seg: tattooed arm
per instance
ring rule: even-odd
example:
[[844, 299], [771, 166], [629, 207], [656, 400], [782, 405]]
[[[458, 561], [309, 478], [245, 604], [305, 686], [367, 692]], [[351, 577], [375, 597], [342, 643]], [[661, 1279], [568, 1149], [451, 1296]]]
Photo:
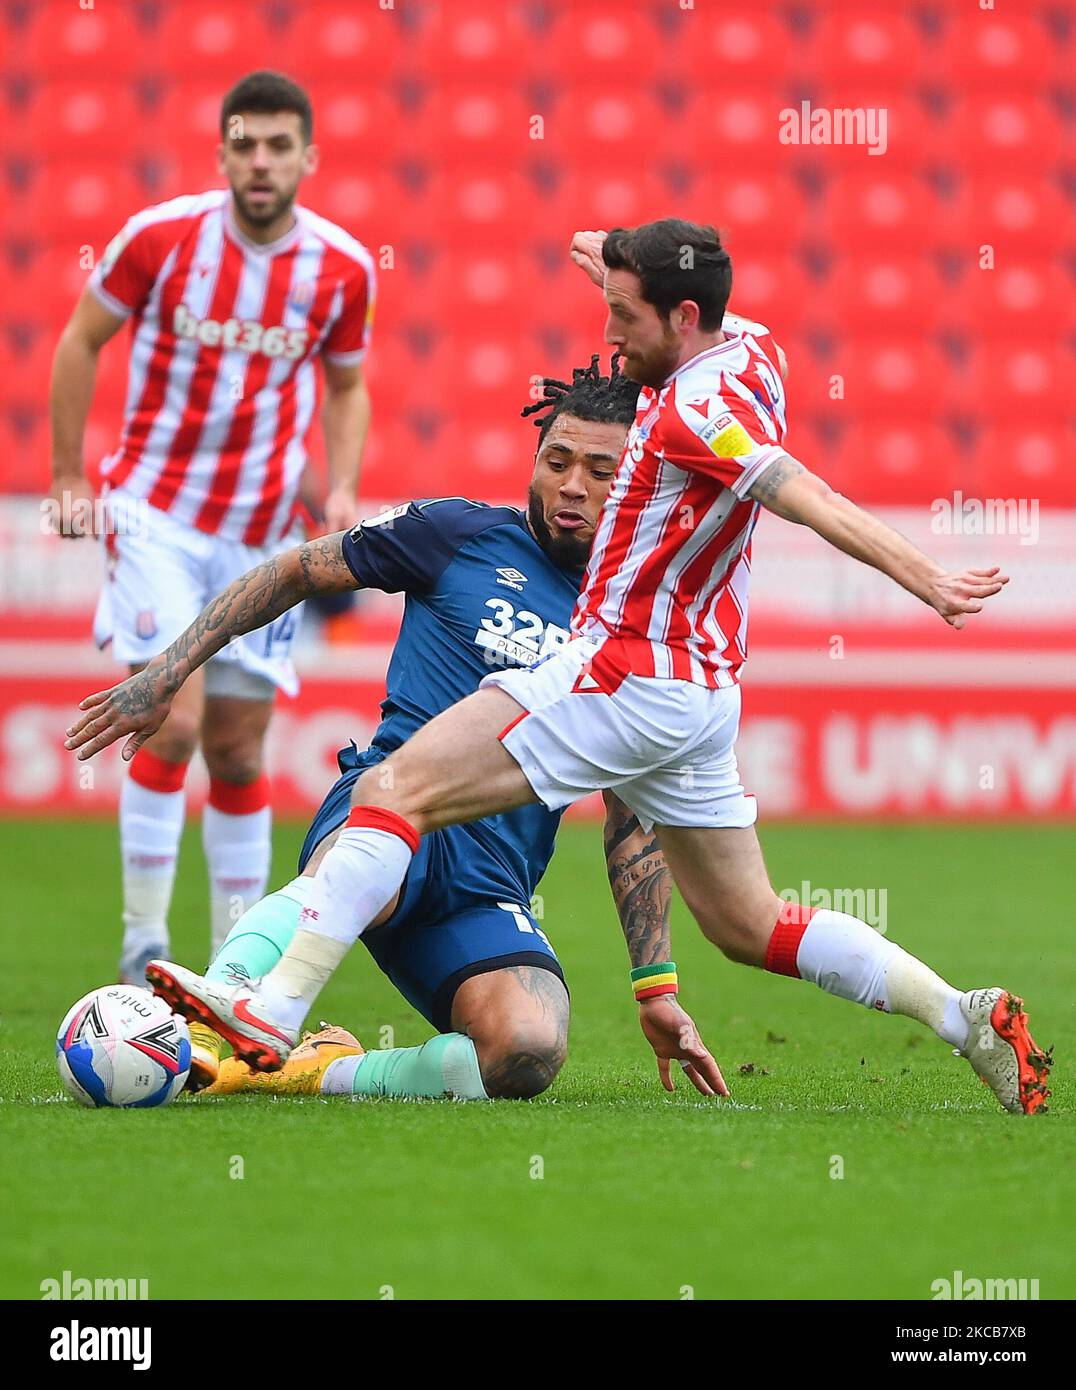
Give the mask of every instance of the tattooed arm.
[[125, 735], [130, 735], [122, 753], [127, 761], [162, 724], [174, 696], [189, 676], [234, 638], [260, 628], [311, 595], [337, 593], [361, 587], [343, 558], [343, 532], [313, 540], [283, 553], [247, 572], [211, 601], [187, 630], [141, 671], [111, 689], [90, 695], [79, 704], [85, 715], [66, 732], [65, 748], [79, 750], [78, 759], [86, 759]]
[[789, 455], [783, 454], [764, 469], [749, 491], [750, 496], [768, 510], [786, 520], [808, 526], [831, 545], [863, 563], [876, 568], [931, 607], [953, 628], [963, 628], [967, 615], [981, 611], [984, 600], [998, 593], [1009, 580], [997, 567], [947, 573], [942, 566], [885, 523], [847, 499]]
[[633, 968], [668, 961], [671, 953], [669, 921], [672, 881], [655, 833], [644, 833], [635, 814], [611, 791], [604, 794], [606, 810], [604, 838], [608, 877]]
[[[609, 880], [633, 967], [669, 962], [671, 954], [669, 919], [672, 893], [672, 878], [655, 832], [644, 832], [636, 815], [613, 792], [606, 792], [605, 850]], [[640, 1024], [657, 1057], [659, 1075], [666, 1090], [674, 1090], [670, 1068], [671, 1060], [681, 1060], [686, 1075], [703, 1095], [729, 1094], [717, 1063], [702, 1042], [694, 1023], [671, 993], [639, 1002]]]

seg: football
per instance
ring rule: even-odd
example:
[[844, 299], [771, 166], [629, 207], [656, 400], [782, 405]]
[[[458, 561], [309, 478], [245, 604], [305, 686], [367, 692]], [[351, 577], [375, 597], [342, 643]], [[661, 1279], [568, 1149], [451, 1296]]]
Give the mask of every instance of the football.
[[191, 1049], [187, 1021], [173, 1013], [166, 1003], [145, 989], [116, 984], [94, 990], [77, 1001], [68, 1012], [59, 1029], [56, 1042], [56, 1063], [66, 1091], [85, 1107], [154, 1107], [169, 1104], [183, 1087], [190, 1067]]

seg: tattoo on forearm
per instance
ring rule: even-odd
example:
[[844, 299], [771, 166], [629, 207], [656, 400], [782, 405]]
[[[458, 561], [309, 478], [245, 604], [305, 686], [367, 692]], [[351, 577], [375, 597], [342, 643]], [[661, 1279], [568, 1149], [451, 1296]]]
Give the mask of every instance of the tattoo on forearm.
[[159, 704], [162, 689], [171, 697], [191, 673], [235, 637], [263, 627], [308, 596], [321, 592], [338, 592], [347, 587], [351, 573], [343, 557], [342, 532], [317, 539], [271, 559], [243, 575], [209, 603], [191, 626], [141, 673], [116, 691], [113, 704], [119, 712], [136, 715]]
[[749, 490], [749, 495], [761, 504], [766, 505], [773, 501], [781, 487], [787, 480], [805, 471], [804, 465], [787, 455], [782, 455], [767, 467]]
[[618, 805], [609, 808], [605, 832], [605, 846], [609, 879], [633, 967], [667, 961], [671, 953], [669, 920], [672, 894], [671, 876], [655, 834], [645, 835], [636, 816], [625, 807]]

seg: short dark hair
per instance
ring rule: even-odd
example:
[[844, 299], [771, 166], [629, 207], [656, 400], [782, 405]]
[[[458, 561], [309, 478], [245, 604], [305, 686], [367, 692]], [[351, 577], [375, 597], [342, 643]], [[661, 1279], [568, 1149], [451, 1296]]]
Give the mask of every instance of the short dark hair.
[[299, 116], [304, 144], [310, 143], [313, 132], [313, 113], [309, 96], [303, 88], [282, 73], [270, 70], [258, 70], [243, 77], [226, 94], [222, 103], [220, 121], [221, 137], [227, 141], [229, 121], [239, 113], [273, 114], [279, 112], [293, 112]]
[[610, 231], [603, 244], [603, 259], [607, 268], [631, 271], [639, 277], [644, 300], [651, 304], [663, 319], [667, 319], [670, 311], [684, 300], [693, 300], [700, 308], [699, 328], [710, 333], [720, 327], [731, 291], [732, 279], [731, 261], [715, 228], [675, 218], [667, 218], [630, 229], [616, 228]]
[[619, 372], [619, 353], [612, 356], [609, 377], [602, 376], [599, 355], [594, 354], [588, 367], [574, 368], [571, 383], [552, 378], [542, 378], [543, 398], [521, 409], [522, 417], [544, 411], [533, 423], [540, 428], [538, 444], [540, 448], [554, 420], [563, 415], [570, 415], [582, 420], [630, 425], [634, 422], [640, 387]]

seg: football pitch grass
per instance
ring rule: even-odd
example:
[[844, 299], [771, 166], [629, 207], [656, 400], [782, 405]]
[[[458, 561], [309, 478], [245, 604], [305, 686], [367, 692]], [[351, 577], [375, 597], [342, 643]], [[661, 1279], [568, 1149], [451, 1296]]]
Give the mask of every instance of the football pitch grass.
[[[672, 936], [684, 1003], [723, 1068], [733, 1101], [702, 1100], [680, 1076], [675, 1097], [662, 1092], [629, 989], [626, 954], [604, 878], [599, 828], [569, 824], [543, 888], [545, 925], [565, 967], [574, 1000], [569, 1060], [550, 1092], [533, 1102], [472, 1103], [238, 1098], [138, 1112], [86, 1111], [63, 1098], [52, 1054], [56, 1027], [77, 996], [114, 978], [118, 939], [116, 830], [110, 823], [0, 823], [3, 881], [0, 1159], [6, 1212], [0, 1296], [37, 1299], [44, 1278], [148, 1278], [150, 1298], [930, 1298], [935, 1279], [1037, 1278], [1042, 1299], [1075, 1297], [1076, 1157], [1073, 1070], [1072, 828], [768, 827], [761, 834], [776, 887], [886, 889], [889, 933], [963, 988], [1001, 984], [1025, 995], [1038, 1043], [1057, 1048], [1049, 1116], [1007, 1117], [964, 1062], [911, 1020], [881, 1017], [796, 983], [730, 964], [707, 944], [678, 904]], [[369, 1047], [418, 1044], [430, 1033], [358, 947], [319, 1000], [318, 1015], [351, 1027]], [[208, 941], [204, 869], [196, 826], [187, 830], [172, 917], [176, 958], [199, 967]], [[303, 827], [283, 824], [275, 831], [275, 884], [289, 875]]]

